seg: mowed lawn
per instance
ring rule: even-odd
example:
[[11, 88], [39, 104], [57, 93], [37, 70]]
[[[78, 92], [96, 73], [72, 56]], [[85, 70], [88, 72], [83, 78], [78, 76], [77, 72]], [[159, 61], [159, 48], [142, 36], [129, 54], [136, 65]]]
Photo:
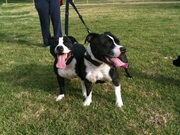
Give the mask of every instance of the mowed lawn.
[[[119, 69], [120, 77], [120, 81], [122, 85], [122, 95], [124, 106], [120, 109], [115, 106], [115, 100], [114, 91], [111, 83], [97, 84], [93, 85], [93, 103], [88, 107], [83, 107], [83, 97], [81, 93], [81, 86], [78, 79], [66, 80], [66, 97], [61, 101], [56, 103], [55, 98], [58, 93], [58, 85], [53, 70], [53, 58], [50, 54], [48, 49], [43, 47], [38, 16], [33, 4], [25, 4], [21, 3], [0, 5], [0, 134], [5, 135], [66, 135], [70, 134], [75, 135], [82, 135], [86, 134], [93, 135], [154, 135], [175, 135], [180, 134], [179, 122], [180, 118], [180, 68], [173, 66], [172, 62], [180, 53], [180, 3], [173, 2], [173, 3], [124, 4], [86, 5], [76, 5], [79, 11], [92, 32], [102, 33], [109, 30], [121, 40], [121, 44], [127, 48], [127, 55], [129, 59], [130, 69], [134, 77], [132, 80], [127, 78], [123, 69]], [[70, 6], [69, 34], [75, 37], [80, 43], [84, 44], [84, 40], [87, 34], [86, 30], [74, 10]], [[64, 22], [65, 6], [62, 6], [61, 14], [64, 28]]]

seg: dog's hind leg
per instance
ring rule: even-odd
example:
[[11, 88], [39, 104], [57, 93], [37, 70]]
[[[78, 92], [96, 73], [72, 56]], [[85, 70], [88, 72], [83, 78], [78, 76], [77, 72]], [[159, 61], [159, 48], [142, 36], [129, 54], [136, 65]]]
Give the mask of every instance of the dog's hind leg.
[[82, 92], [83, 96], [86, 98], [87, 97], [87, 93], [85, 84], [83, 80], [81, 80]]
[[60, 94], [57, 96], [56, 101], [60, 101], [65, 95], [64, 96], [65, 93], [64, 88], [65, 82], [64, 78], [63, 78], [59, 76], [57, 76], [57, 78], [60, 90]]
[[92, 100], [92, 90], [89, 95], [88, 95], [83, 103], [84, 106], [89, 106], [91, 104]]
[[84, 106], [89, 106], [91, 104], [92, 100], [92, 83], [88, 81], [84, 81], [85, 86], [86, 88], [87, 96], [84, 102], [83, 103]]

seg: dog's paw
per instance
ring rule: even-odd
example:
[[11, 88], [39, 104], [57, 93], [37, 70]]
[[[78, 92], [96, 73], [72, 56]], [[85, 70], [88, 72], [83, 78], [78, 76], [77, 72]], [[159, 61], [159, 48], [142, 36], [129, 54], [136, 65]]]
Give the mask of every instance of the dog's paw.
[[85, 97], [86, 99], [87, 95], [86, 90], [85, 92], [83, 91], [82, 95], [83, 93], [83, 97]]
[[87, 98], [86, 99], [83, 103], [83, 106], [89, 106], [91, 104], [92, 100], [93, 99]]
[[64, 94], [62, 94], [56, 97], [56, 101], [59, 101], [63, 99], [64, 98]]
[[123, 106], [123, 102], [121, 101], [116, 101], [116, 106], [121, 108]]

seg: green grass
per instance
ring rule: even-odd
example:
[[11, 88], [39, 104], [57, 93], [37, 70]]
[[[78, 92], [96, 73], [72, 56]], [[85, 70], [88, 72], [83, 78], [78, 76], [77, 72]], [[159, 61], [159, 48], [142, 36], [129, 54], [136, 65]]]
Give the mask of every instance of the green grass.
[[[160, 2], [165, 1], [163, 2], [169, 1], [173, 2], [176, 1], [180, 1], [180, 0], [74, 0], [76, 4], [79, 3], [106, 3], [121, 2]], [[7, 3], [32, 3], [34, 0], [0, 0], [2, 1], [0, 3], [6, 3], [6, 2], [7, 1]], [[63, 3], [67, 2], [65, 1], [67, 0], [63, 0]]]
[[[130, 135], [139, 135], [143, 134], [148, 135], [175, 135], [180, 133], [179, 126], [179, 121], [180, 79], [180, 68], [172, 66], [172, 60], [176, 58], [180, 53], [180, 25], [179, 21], [180, 7], [180, 3], [156, 4], [125, 4], [103, 5], [78, 5], [77, 7], [91, 31], [101, 33], [105, 31], [110, 31], [120, 38], [122, 43], [127, 49], [127, 53], [132, 72], [134, 79], [130, 80], [126, 77], [124, 71], [119, 69], [122, 87], [122, 97], [125, 104], [121, 110], [115, 106], [114, 92], [110, 83], [94, 85], [93, 90], [93, 103], [88, 107], [83, 107], [82, 102], [83, 98], [81, 92], [80, 82], [76, 79], [66, 81], [66, 87], [67, 95], [61, 102], [55, 102], [55, 97], [58, 92], [58, 85], [52, 67], [53, 63], [53, 59], [47, 48], [43, 48], [38, 16], [33, 4], [2, 4], [0, 10], [0, 107], [0, 134], [9, 135], [15, 134], [19, 135], [32, 134], [32, 135], [73, 134], [81, 135], [86, 134], [102, 134], [119, 135], [123, 134]], [[83, 43], [87, 33], [83, 25], [74, 10], [70, 8], [69, 34], [75, 36], [81, 44]], [[63, 6], [61, 11], [63, 24], [64, 27], [64, 15], [65, 7]]]

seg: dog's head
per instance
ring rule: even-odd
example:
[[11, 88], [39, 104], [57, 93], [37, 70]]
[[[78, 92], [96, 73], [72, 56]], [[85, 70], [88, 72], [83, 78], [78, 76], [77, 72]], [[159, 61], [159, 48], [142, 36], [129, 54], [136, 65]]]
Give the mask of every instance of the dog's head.
[[121, 45], [120, 46], [120, 42], [112, 33], [108, 32], [106, 32], [102, 34], [93, 33], [89, 33], [86, 38], [85, 42], [89, 42], [89, 45], [87, 49], [88, 53], [96, 59], [100, 61], [104, 62], [112, 67], [119, 67], [128, 68], [128, 65], [126, 57], [123, 57], [124, 54], [125, 56], [126, 48]]
[[64, 36], [62, 37], [61, 37], [57, 40], [53, 39], [52, 43], [50, 47], [50, 51], [53, 56], [55, 57], [56, 63], [56, 67], [59, 68], [63, 68], [63, 70], [66, 66], [67, 62], [69, 59], [73, 54], [73, 45], [76, 41], [77, 42], [75, 38], [70, 36]]
[[180, 54], [177, 59], [173, 60], [173, 64], [178, 67], [180, 67]]

